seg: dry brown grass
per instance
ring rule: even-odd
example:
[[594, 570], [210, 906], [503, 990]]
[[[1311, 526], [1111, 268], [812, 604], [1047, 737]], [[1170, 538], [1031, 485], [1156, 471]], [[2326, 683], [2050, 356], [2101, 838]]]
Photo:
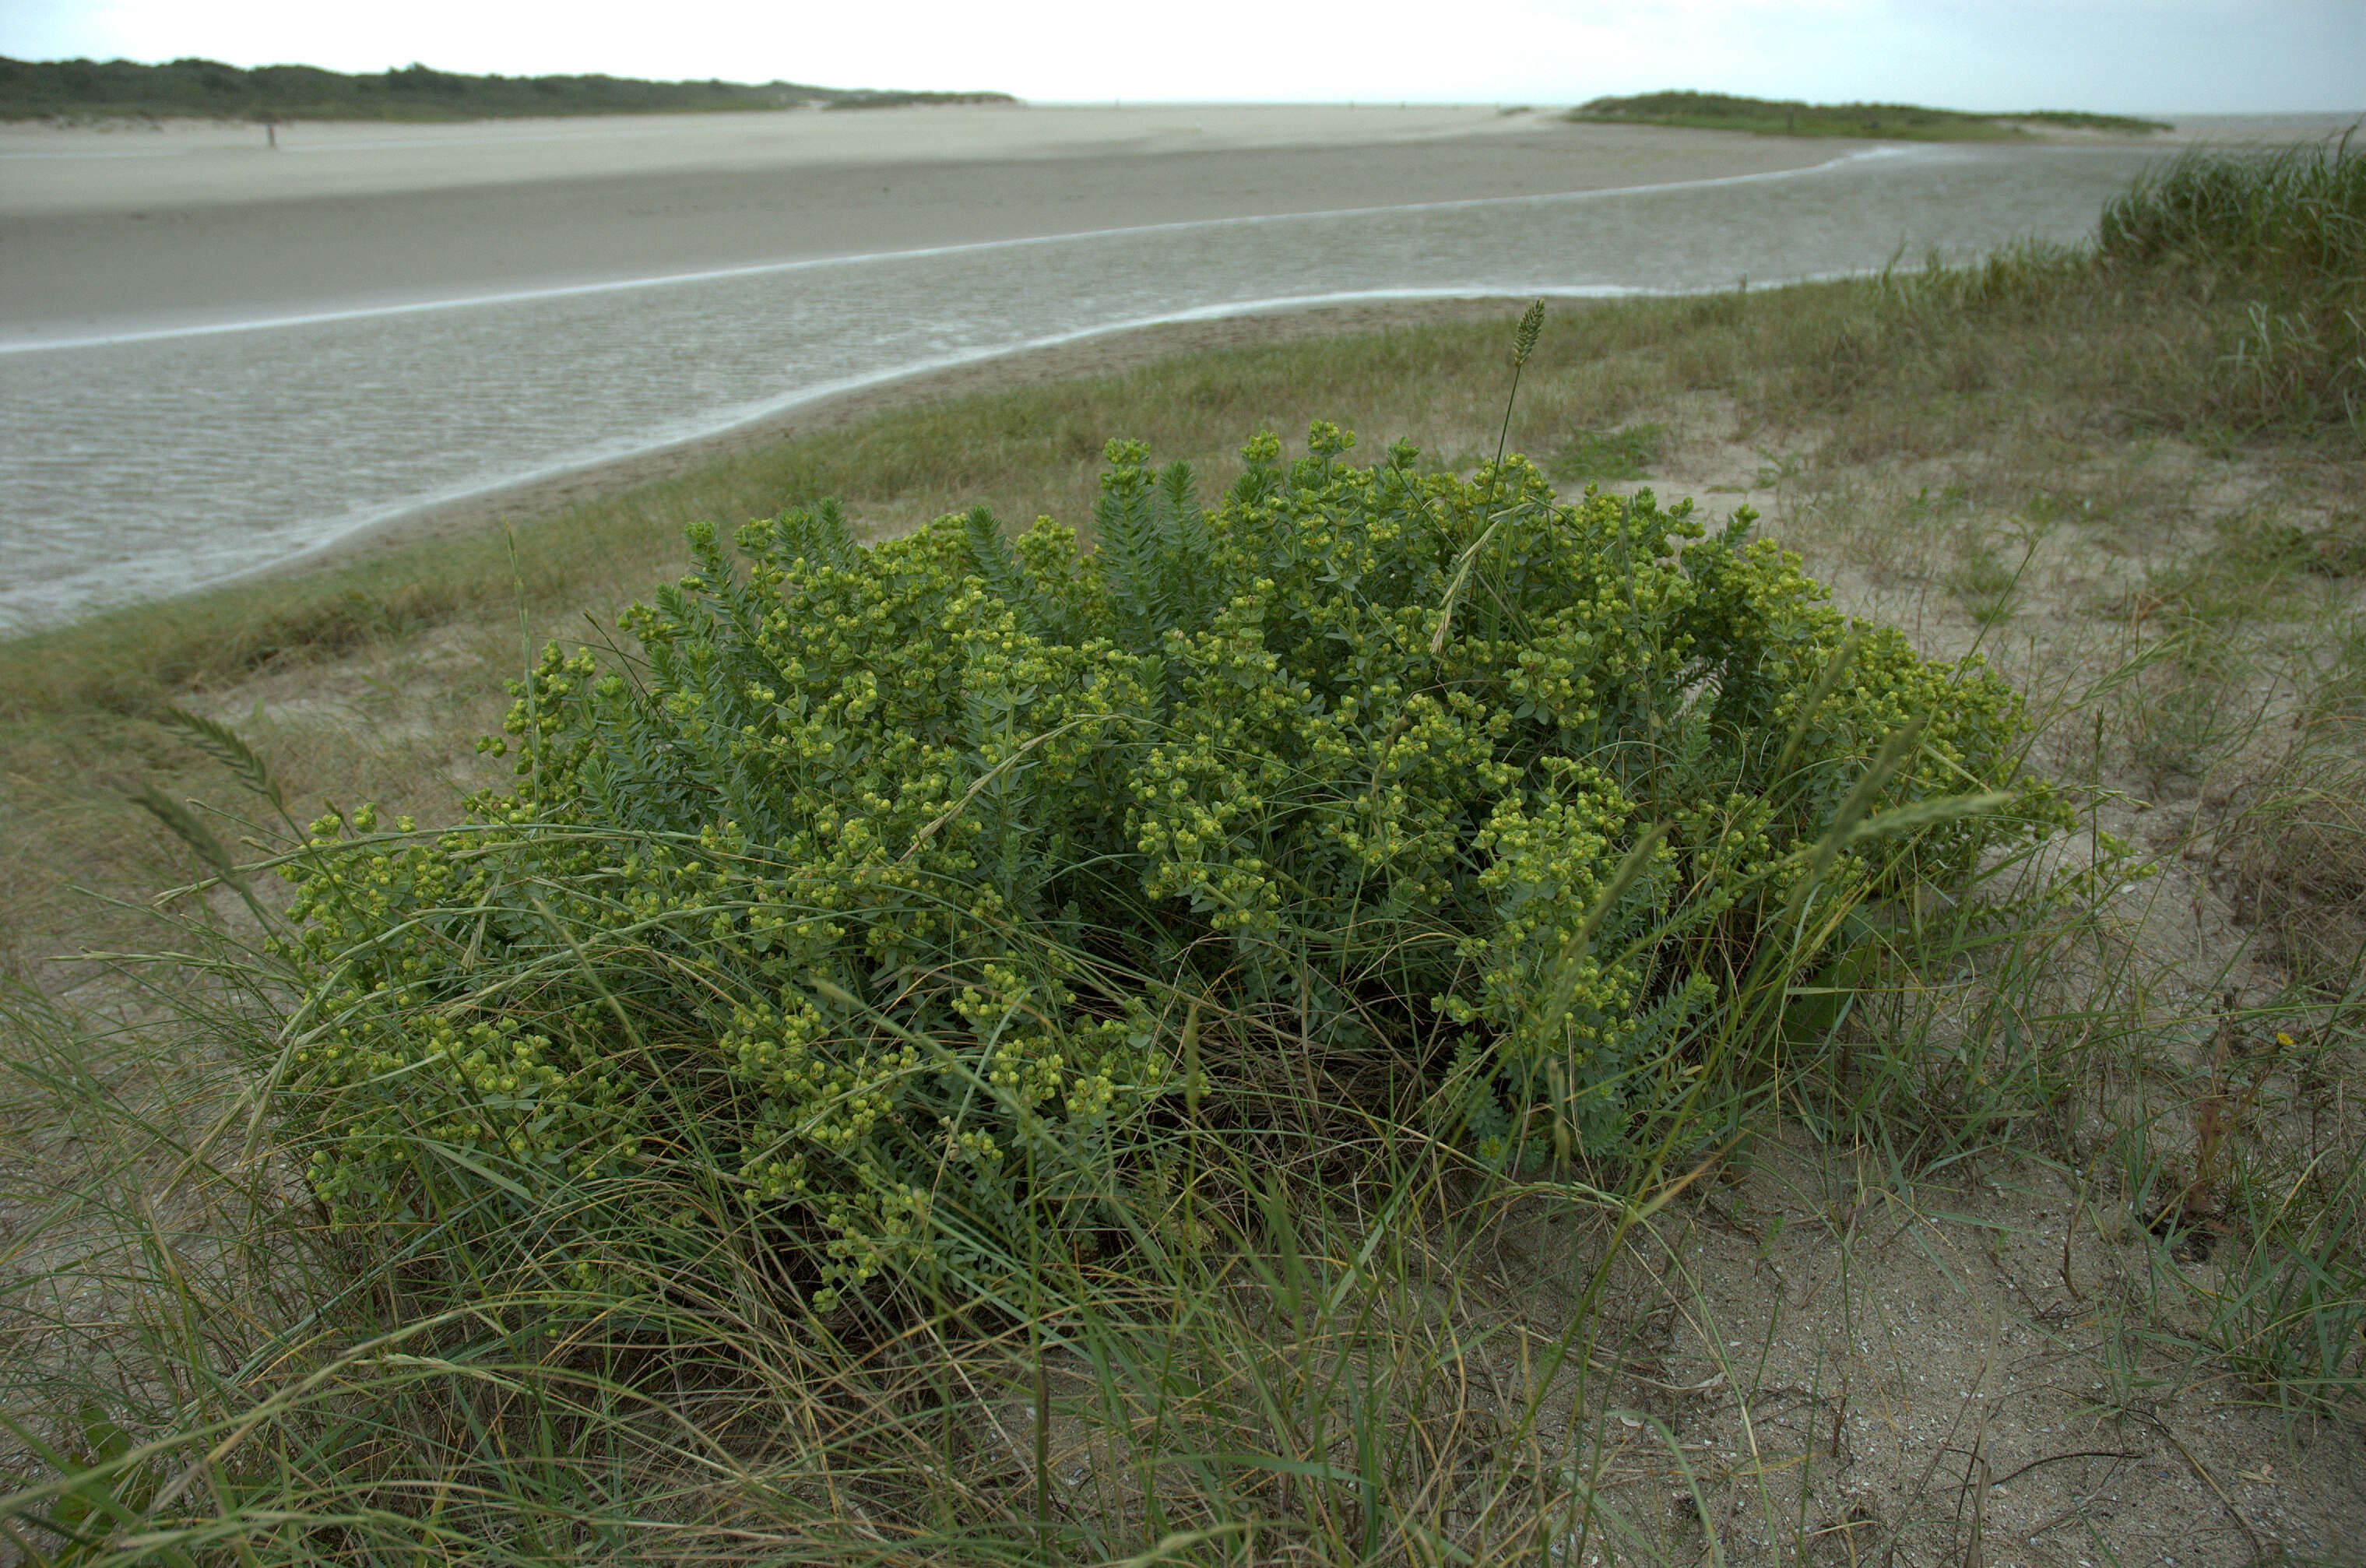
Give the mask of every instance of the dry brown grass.
[[2267, 937], [2272, 955], [2303, 982], [2335, 995], [2355, 988], [2366, 963], [2366, 730], [2358, 716], [2345, 716], [2307, 725], [2288, 751], [2241, 784], [2217, 830], [2239, 911]]

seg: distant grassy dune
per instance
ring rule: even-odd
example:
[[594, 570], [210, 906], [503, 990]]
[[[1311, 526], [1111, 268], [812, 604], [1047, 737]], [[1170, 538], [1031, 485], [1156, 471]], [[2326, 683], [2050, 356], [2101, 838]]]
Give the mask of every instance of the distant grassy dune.
[[29, 62], [0, 57], [0, 120], [67, 118], [180, 118], [440, 121], [520, 117], [772, 110], [815, 107], [832, 109], [1013, 101], [1008, 94], [832, 88], [777, 81], [754, 85], [719, 81], [658, 82], [603, 75], [512, 77], [446, 73], [417, 63], [379, 73], [352, 75], [300, 65], [274, 65], [249, 70], [195, 57], [152, 66], [124, 60]]
[[2169, 129], [2166, 123], [2127, 117], [2046, 110], [2011, 114], [1978, 114], [1900, 104], [1869, 103], [1822, 105], [1685, 91], [1668, 91], [1633, 96], [1596, 98], [1569, 112], [1568, 118], [1583, 122], [1634, 123], [1797, 136], [1875, 137], [1922, 141], [2003, 140], [2026, 135], [2026, 126], [2144, 134]]

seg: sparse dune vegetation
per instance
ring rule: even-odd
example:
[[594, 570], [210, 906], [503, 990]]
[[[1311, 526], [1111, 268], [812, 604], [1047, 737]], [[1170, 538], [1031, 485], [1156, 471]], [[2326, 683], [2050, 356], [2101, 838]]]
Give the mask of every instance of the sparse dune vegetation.
[[2349, 141], [2268, 154], [2190, 152], [2112, 205], [2094, 242], [1814, 285], [1529, 310], [1495, 303], [1358, 333], [1313, 333], [885, 409], [489, 535], [424, 541], [0, 643], [0, 1549], [39, 1562], [1459, 1563], [2338, 1563], [2366, 1529], [2366, 158]]

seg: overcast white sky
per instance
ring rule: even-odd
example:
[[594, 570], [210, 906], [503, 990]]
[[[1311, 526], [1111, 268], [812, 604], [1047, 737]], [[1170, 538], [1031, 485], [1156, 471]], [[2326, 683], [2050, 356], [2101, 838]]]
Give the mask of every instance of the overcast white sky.
[[362, 73], [420, 61], [446, 70], [527, 74], [567, 73], [952, 89], [997, 88], [1038, 100], [1460, 101], [1550, 104], [1675, 86], [1822, 100], [1881, 98], [1977, 109], [2067, 108], [2202, 113], [2352, 110], [2366, 107], [2366, 0], [1371, 0], [1346, 6], [1252, 0], [1202, 0], [1190, 7], [1076, 0], [0, 0], [0, 53], [22, 59], [206, 56], [244, 65], [297, 62]]

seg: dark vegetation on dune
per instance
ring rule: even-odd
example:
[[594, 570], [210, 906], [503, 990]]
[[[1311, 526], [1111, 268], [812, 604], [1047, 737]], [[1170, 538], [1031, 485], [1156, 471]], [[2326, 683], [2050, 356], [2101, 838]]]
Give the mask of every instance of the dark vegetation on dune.
[[2036, 110], [2021, 113], [1975, 113], [1895, 103], [1817, 104], [1673, 89], [1641, 96], [1597, 97], [1569, 112], [1569, 119], [1583, 122], [1635, 123], [1798, 136], [1870, 138], [1926, 141], [2002, 140], [2028, 135], [2027, 126], [2141, 134], [2169, 129], [2163, 122], [2127, 117], [2058, 110]]
[[782, 81], [750, 85], [718, 80], [664, 82], [602, 75], [501, 76], [444, 72], [418, 63], [377, 73], [347, 74], [304, 65], [273, 65], [249, 69], [196, 57], [151, 65], [125, 60], [29, 62], [0, 57], [0, 119], [203, 118], [230, 120], [315, 119], [435, 121], [526, 117], [774, 110], [811, 107], [843, 109], [1015, 101], [1000, 93], [830, 88]]

